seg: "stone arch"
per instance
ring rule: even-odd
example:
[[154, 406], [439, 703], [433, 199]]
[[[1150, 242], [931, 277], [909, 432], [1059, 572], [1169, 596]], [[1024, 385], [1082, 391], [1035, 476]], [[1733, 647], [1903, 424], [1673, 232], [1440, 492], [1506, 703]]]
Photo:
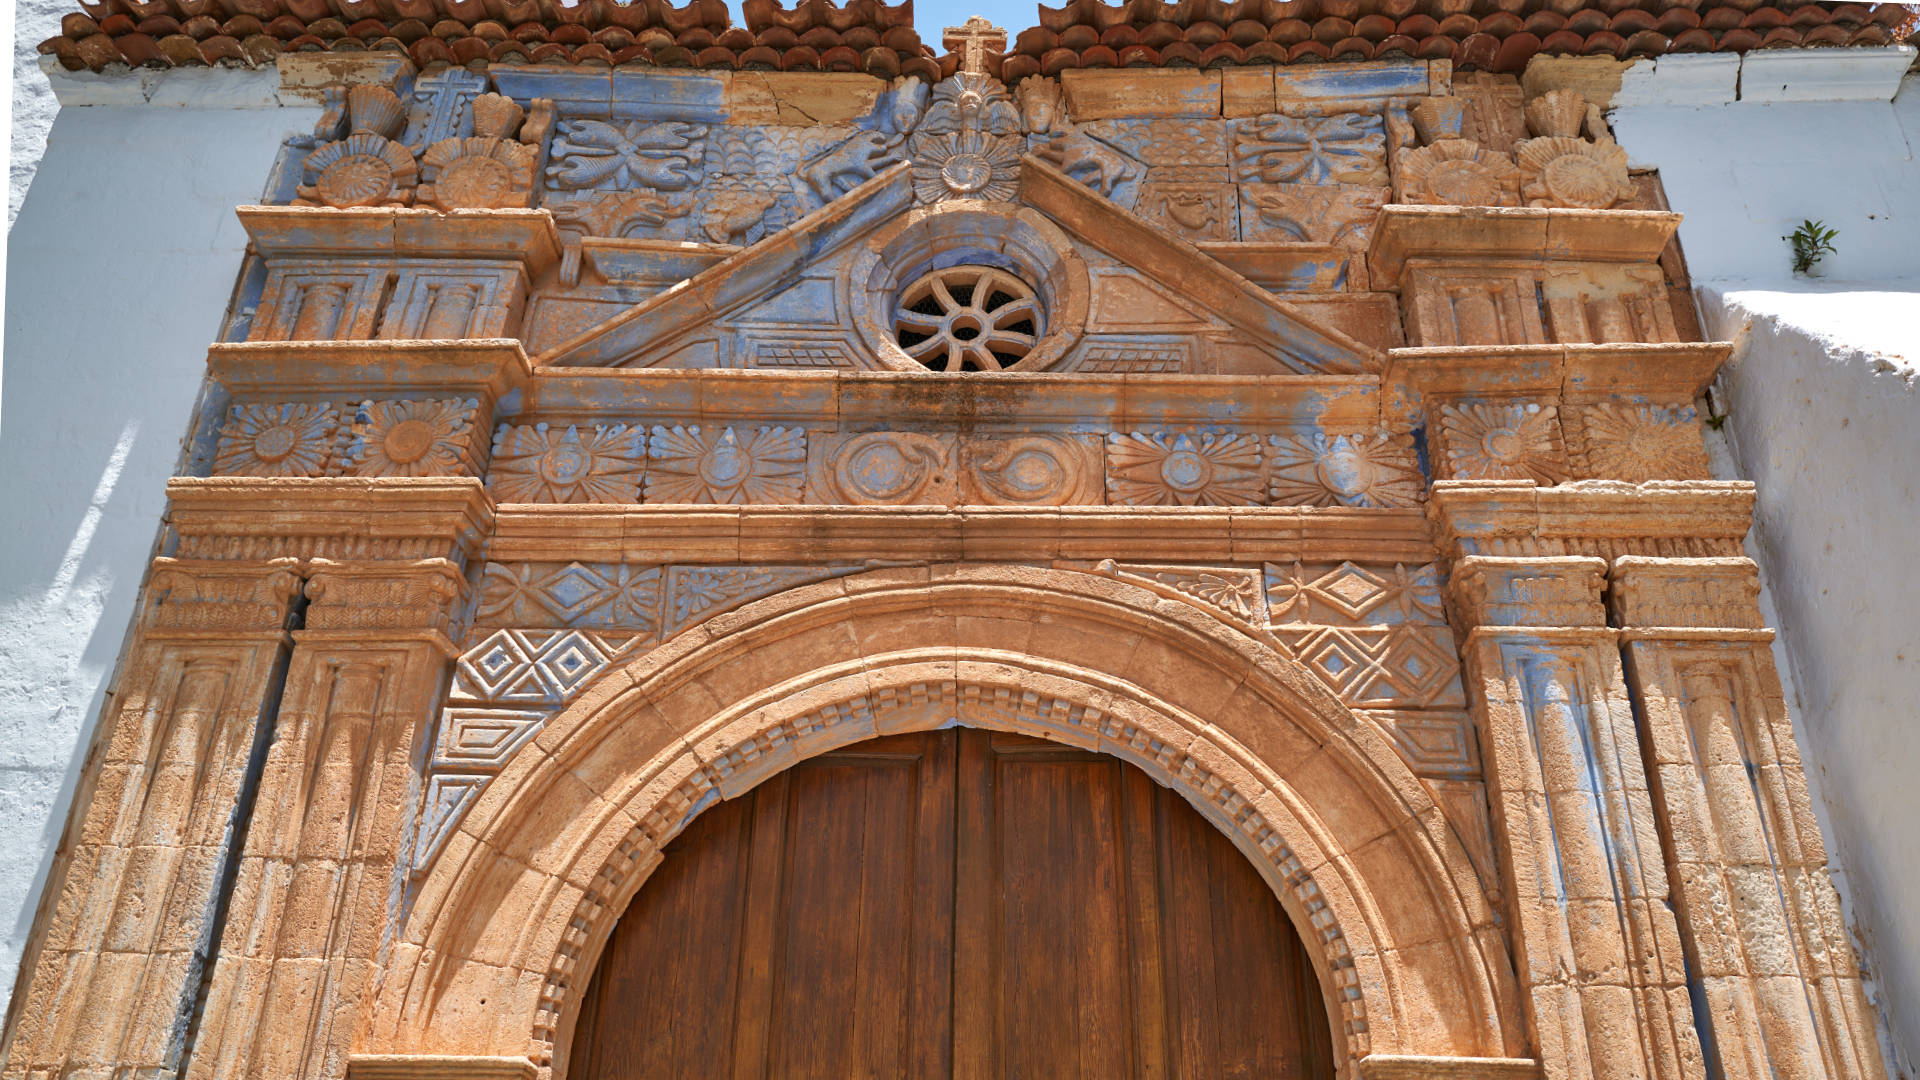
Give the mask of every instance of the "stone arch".
[[793, 589], [708, 621], [601, 679], [524, 748], [462, 823], [424, 880], [362, 1025], [362, 1053], [527, 1055], [562, 1074], [574, 1007], [614, 922], [659, 860], [659, 849], [708, 804], [739, 794], [800, 759], [879, 734], [962, 724], [1028, 733], [1120, 756], [1174, 789], [1229, 835], [1269, 881], [1312, 956], [1329, 1004], [1343, 1076], [1367, 1053], [1473, 1057], [1524, 1056], [1524, 1027], [1502, 929], [1457, 836], [1382, 731], [1341, 704], [1295, 662], [1193, 606], [1113, 578], [1052, 568], [969, 565], [877, 571]]

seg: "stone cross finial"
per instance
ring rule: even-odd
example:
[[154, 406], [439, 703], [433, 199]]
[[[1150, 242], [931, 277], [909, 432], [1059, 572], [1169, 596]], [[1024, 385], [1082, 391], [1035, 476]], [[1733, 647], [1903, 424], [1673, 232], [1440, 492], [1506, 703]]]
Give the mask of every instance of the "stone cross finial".
[[962, 26], [944, 28], [942, 42], [943, 48], [962, 53], [962, 72], [985, 74], [985, 60], [987, 51], [1005, 52], [1007, 35], [1005, 30], [994, 25], [981, 15], [969, 16]]

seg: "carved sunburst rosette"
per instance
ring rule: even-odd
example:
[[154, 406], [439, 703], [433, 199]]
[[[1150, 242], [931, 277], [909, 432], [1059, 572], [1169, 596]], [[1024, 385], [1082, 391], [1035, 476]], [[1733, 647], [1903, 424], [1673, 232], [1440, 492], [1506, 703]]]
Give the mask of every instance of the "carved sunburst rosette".
[[1272, 437], [1271, 500], [1277, 505], [1392, 507], [1418, 506], [1425, 486], [1414, 455], [1411, 436], [1378, 432], [1370, 434], [1309, 434]]
[[1465, 479], [1533, 480], [1552, 485], [1566, 479], [1562, 449], [1556, 432], [1557, 410], [1554, 406], [1529, 403], [1474, 403], [1444, 405], [1440, 411], [1440, 427], [1451, 478]]
[[574, 425], [558, 428], [542, 423], [530, 426], [502, 424], [496, 436], [487, 485], [495, 500], [502, 502], [572, 503], [637, 501], [644, 465], [642, 431], [623, 425], [597, 425], [583, 433]]
[[1017, 190], [1018, 168], [1017, 137], [991, 136], [973, 130], [941, 135], [916, 135], [910, 142], [913, 181], [917, 198], [924, 203], [934, 203], [957, 199], [980, 199], [988, 201], [1009, 201]]
[[1522, 195], [1528, 206], [1592, 209], [1612, 209], [1630, 200], [1635, 192], [1628, 175], [1627, 153], [1614, 142], [1590, 143], [1578, 138], [1556, 136], [1530, 139], [1518, 144], [1517, 155]]
[[1481, 206], [1512, 206], [1517, 204], [1518, 173], [1515, 166], [1505, 155], [1485, 148], [1468, 139], [1442, 139], [1428, 146], [1404, 152], [1397, 158], [1399, 201], [1403, 203]]
[[314, 403], [238, 404], [231, 407], [218, 443], [213, 468], [214, 474], [269, 477], [321, 476], [334, 452], [340, 414], [327, 402]]

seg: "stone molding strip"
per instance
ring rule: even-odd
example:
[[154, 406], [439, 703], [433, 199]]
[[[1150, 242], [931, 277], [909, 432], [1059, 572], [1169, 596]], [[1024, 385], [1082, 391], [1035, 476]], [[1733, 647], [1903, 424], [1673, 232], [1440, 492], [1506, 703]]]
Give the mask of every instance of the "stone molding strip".
[[1022, 508], [709, 506], [561, 505], [505, 504], [499, 509], [488, 557], [501, 561], [751, 563], [806, 561], [1043, 561], [1070, 559], [1253, 563], [1354, 561], [1423, 563], [1435, 557], [1418, 510], [1280, 507], [1099, 507]]

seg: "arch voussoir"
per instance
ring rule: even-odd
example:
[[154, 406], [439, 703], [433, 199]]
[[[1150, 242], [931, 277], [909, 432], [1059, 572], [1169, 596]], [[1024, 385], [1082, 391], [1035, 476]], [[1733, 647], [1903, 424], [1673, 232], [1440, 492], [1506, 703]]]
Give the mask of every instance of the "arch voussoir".
[[[1347, 710], [1306, 674], [1242, 630], [1114, 577], [1035, 567], [954, 566], [880, 571], [796, 588], [732, 611], [618, 670], [553, 721], [528, 754], [512, 761], [462, 826], [463, 836], [430, 871], [404, 935], [415, 972], [396, 972], [384, 982], [369, 1052], [440, 1053], [454, 1034], [439, 1018], [489, 978], [466, 967], [512, 972], [510, 993], [525, 1022], [518, 1050], [562, 1072], [571, 1011], [611, 926], [672, 839], [703, 807], [740, 794], [796, 761], [877, 735], [960, 724], [1037, 736], [1116, 755], [1178, 792], [1232, 838], [1267, 879], [1314, 957], [1344, 1060], [1378, 1052], [1505, 1057], [1520, 1047], [1511, 968], [1476, 883], [1459, 875], [1466, 856], [1442, 815], [1377, 727]], [[526, 929], [509, 942], [466, 927], [485, 903], [506, 905]], [[1432, 1015], [1439, 1000], [1451, 1001], [1452, 1015]], [[543, 892], [530, 884], [542, 875], [557, 884]], [[1025, 634], [999, 632], [1017, 618]]]

